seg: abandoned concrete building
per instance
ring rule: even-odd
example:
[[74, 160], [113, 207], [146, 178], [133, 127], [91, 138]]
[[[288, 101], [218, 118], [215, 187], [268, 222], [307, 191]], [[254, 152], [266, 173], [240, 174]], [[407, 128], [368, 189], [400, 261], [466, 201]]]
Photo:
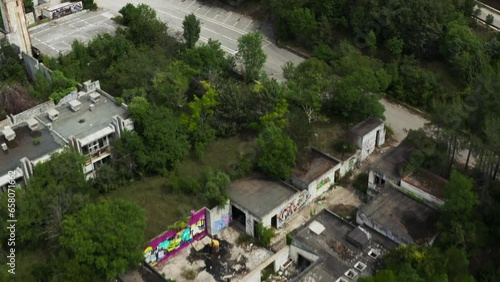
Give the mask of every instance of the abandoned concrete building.
[[253, 175], [232, 182], [228, 191], [232, 208], [233, 222], [241, 227], [251, 236], [255, 236], [257, 225], [260, 221], [266, 227], [272, 227], [277, 229], [297, 211], [306, 204], [310, 197], [305, 191], [301, 191], [286, 183], [269, 180], [258, 174]]
[[431, 172], [424, 169], [418, 169], [412, 172], [404, 172], [409, 162], [413, 149], [405, 144], [401, 144], [397, 147], [392, 149], [377, 162], [370, 167], [368, 181], [368, 194], [371, 198], [376, 195], [387, 187], [392, 187], [399, 190], [408, 195], [436, 209], [444, 204], [444, 195], [446, 186], [449, 181]]
[[362, 226], [368, 226], [399, 244], [425, 244], [432, 245], [437, 232], [435, 226], [438, 216], [438, 212], [434, 209], [422, 203], [417, 201], [404, 193], [391, 187], [387, 187], [370, 202], [360, 207], [357, 213], [356, 222]]
[[50, 158], [51, 154], [61, 150], [66, 146], [71, 146], [87, 157], [87, 163], [83, 169], [88, 178], [95, 176], [95, 171], [98, 166], [110, 158], [110, 142], [121, 137], [121, 133], [125, 130], [134, 130], [133, 122], [128, 116], [127, 106], [123, 104], [117, 105], [112, 97], [101, 89], [98, 81], [92, 82], [88, 81], [83, 84], [81, 91], [72, 93], [63, 98], [57, 105], [51, 100], [16, 115], [11, 115], [6, 119], [0, 122], [0, 143], [2, 147], [2, 152], [0, 156], [0, 189], [4, 190], [12, 177], [8, 175], [9, 171], [15, 173], [15, 180], [17, 184], [25, 183], [33, 173], [35, 165]]
[[291, 233], [291, 244], [289, 248], [289, 260], [294, 262], [299, 267], [299, 274], [289, 281], [342, 282], [356, 281], [361, 277], [374, 275], [374, 265], [390, 250], [398, 245], [377, 233], [349, 223], [330, 211], [324, 209], [299, 228]]
[[302, 190], [307, 190], [313, 199], [319, 196], [329, 189], [340, 177], [341, 163], [340, 161], [313, 148], [298, 155], [296, 161], [297, 164], [294, 169], [290, 178], [290, 182], [293, 186]]
[[371, 117], [357, 124], [350, 129], [347, 135], [349, 140], [361, 150], [360, 155], [359, 161], [363, 161], [365, 159], [378, 147], [382, 146], [385, 142], [385, 127], [384, 122], [377, 118]]

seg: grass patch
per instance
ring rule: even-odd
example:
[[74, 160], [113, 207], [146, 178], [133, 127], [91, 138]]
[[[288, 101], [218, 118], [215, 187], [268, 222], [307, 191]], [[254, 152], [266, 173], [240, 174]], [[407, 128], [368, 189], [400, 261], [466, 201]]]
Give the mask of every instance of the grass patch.
[[194, 280], [197, 276], [198, 274], [196, 270], [190, 268], [187, 268], [183, 269], [181, 274], [185, 279], [190, 280]]
[[50, 21], [50, 18], [45, 18], [28, 26], [28, 30], [29, 29], [36, 26], [46, 23]]
[[313, 131], [314, 133], [311, 139], [310, 143], [311, 147], [313, 147], [339, 158], [338, 153], [334, 149], [334, 145], [336, 141], [341, 140], [344, 136], [345, 130], [340, 124], [336, 123], [323, 123], [319, 123], [313, 124]]
[[38, 250], [34, 251], [21, 251], [16, 254], [16, 272], [11, 281], [20, 282], [35, 282], [38, 280], [31, 273], [35, 264], [45, 261], [47, 259], [46, 254], [43, 250]]
[[329, 208], [330, 210], [331, 211], [335, 213], [344, 219], [348, 221], [350, 221], [355, 222], [356, 218], [357, 209], [355, 206], [349, 205], [339, 204]]
[[173, 224], [177, 221], [189, 216], [189, 211], [201, 209], [205, 204], [202, 200], [197, 197], [188, 196], [181, 193], [168, 193], [162, 188], [167, 179], [163, 177], [148, 177], [113, 191], [106, 196], [111, 199], [124, 199], [136, 203], [145, 209], [147, 224], [145, 235], [145, 240], [148, 242], [166, 230], [168, 226]]
[[[145, 209], [147, 221], [147, 225], [145, 237], [147, 242], [167, 230], [168, 227], [176, 222], [185, 218], [191, 210], [198, 210], [207, 204], [202, 197], [195, 197], [183, 194], [182, 192], [169, 191], [165, 187], [169, 180], [168, 177], [154, 176], [156, 177], [147, 177], [131, 184], [113, 191], [106, 196], [111, 199], [125, 199], [137, 203]], [[216, 140], [208, 147], [206, 153], [199, 159], [194, 156], [184, 159], [178, 168], [178, 174], [186, 178], [201, 181], [205, 170], [209, 167], [217, 169], [226, 170], [230, 163], [237, 160], [240, 153], [244, 152], [251, 146], [249, 141], [253, 141], [255, 137], [242, 135], [229, 138]]]
[[204, 171], [209, 167], [220, 170], [227, 171], [231, 164], [239, 160], [240, 155], [251, 151], [255, 142], [255, 136], [247, 135], [240, 135], [229, 138], [218, 139], [208, 146], [205, 154], [200, 159], [193, 155], [182, 161], [177, 171], [179, 175], [188, 176], [199, 181], [202, 180]]

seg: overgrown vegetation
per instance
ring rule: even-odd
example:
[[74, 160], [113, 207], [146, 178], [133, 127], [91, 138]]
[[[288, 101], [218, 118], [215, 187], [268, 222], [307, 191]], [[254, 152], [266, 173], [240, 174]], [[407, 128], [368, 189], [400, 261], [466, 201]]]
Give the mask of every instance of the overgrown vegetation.
[[270, 245], [271, 241], [275, 234], [275, 229], [271, 227], [265, 227], [260, 221], [257, 225], [256, 229], [257, 235], [256, 233], [255, 237], [258, 243], [267, 248], [271, 246]]

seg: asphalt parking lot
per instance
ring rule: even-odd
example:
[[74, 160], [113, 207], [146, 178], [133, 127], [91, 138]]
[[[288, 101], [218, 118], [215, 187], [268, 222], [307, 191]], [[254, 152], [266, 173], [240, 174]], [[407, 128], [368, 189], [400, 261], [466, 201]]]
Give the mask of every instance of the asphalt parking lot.
[[115, 15], [105, 10], [99, 10], [94, 12], [86, 11], [78, 12], [34, 27], [29, 30], [32, 41], [32, 45], [40, 50], [42, 54], [53, 57], [57, 57], [60, 53], [65, 54], [71, 50], [71, 44], [76, 40], [86, 43], [98, 34], [109, 33], [113, 33], [118, 25], [110, 19]]
[[[288, 61], [298, 64], [304, 60], [292, 53], [277, 47], [271, 34], [272, 29], [269, 25], [265, 25], [246, 16], [216, 7], [206, 5], [196, 0], [148, 0], [146, 4], [155, 9], [159, 18], [167, 24], [173, 33], [178, 33], [182, 32], [182, 22], [185, 16], [193, 12], [202, 24], [201, 26], [200, 43], [207, 42], [209, 38], [220, 41], [223, 49], [228, 53], [235, 54], [237, 49], [237, 39], [241, 36], [250, 32], [259, 31], [264, 34], [263, 50], [267, 55], [267, 60], [265, 64], [264, 69], [267, 75], [280, 81], [284, 80], [281, 67]], [[127, 0], [116, 0], [112, 1], [104, 0], [95, 0], [98, 6], [118, 15], [118, 11], [129, 2], [136, 5], [141, 3]]]

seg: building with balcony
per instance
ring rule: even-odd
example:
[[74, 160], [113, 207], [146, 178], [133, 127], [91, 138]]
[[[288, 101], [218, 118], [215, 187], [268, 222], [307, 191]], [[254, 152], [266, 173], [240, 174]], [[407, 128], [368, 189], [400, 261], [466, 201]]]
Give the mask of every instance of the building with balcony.
[[61, 150], [66, 146], [71, 146], [86, 157], [87, 161], [84, 170], [87, 178], [95, 177], [96, 168], [111, 157], [111, 142], [121, 137], [121, 133], [126, 130], [134, 130], [133, 122], [128, 116], [127, 106], [123, 104], [117, 104], [112, 96], [101, 90], [99, 82], [86, 81], [79, 91], [74, 91], [59, 101], [57, 105], [51, 100], [16, 115], [11, 115], [6, 119], [0, 122], [0, 144], [2, 148], [0, 155], [0, 188], [2, 192], [6, 189], [15, 174], [14, 181], [18, 184], [25, 183], [33, 173], [33, 169], [37, 163], [49, 159], [51, 154]]

